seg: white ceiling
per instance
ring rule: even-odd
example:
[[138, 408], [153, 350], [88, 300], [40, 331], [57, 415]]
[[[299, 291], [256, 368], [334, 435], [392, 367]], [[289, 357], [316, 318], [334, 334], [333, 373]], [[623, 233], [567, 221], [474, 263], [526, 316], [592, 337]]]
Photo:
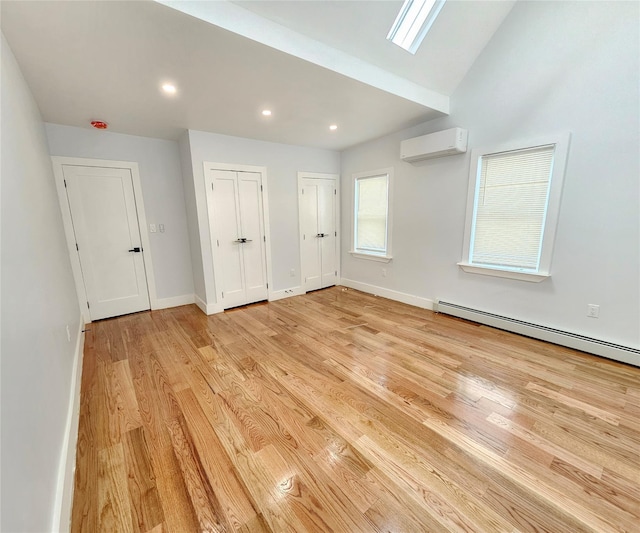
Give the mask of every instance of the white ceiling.
[[[303, 1], [179, 2], [176, 9], [155, 2], [85, 1], [34, 2], [2, 0], [2, 29], [21, 67], [46, 122], [86, 127], [92, 118], [108, 121], [111, 131], [175, 140], [186, 128], [272, 141], [339, 150], [439, 116], [448, 110], [448, 99], [513, 5], [513, 0], [498, 2], [449, 0], [415, 57], [385, 40], [402, 1]], [[169, 80], [178, 86], [177, 96], [164, 96], [158, 87]], [[259, 113], [266, 106], [274, 111], [267, 120]], [[336, 133], [328, 130], [331, 123], [340, 125]]]

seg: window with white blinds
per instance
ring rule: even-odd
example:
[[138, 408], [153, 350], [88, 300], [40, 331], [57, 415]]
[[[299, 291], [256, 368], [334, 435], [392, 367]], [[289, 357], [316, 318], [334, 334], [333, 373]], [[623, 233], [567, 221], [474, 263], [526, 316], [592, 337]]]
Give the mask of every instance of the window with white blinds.
[[480, 178], [477, 189], [470, 255], [470, 263], [475, 264], [538, 271], [546, 212], [555, 146], [551, 145], [516, 151], [486, 155], [481, 158]]
[[468, 272], [492, 275], [537, 282], [549, 277], [554, 238], [558, 220], [561, 194], [570, 136], [566, 134], [528, 142], [514, 143], [492, 149], [473, 149], [472, 156], [463, 259], [459, 264], [462, 269]]
[[354, 196], [353, 253], [372, 256], [385, 257], [389, 255], [389, 245], [390, 205], [389, 198], [391, 173], [389, 169], [385, 170], [354, 175]]

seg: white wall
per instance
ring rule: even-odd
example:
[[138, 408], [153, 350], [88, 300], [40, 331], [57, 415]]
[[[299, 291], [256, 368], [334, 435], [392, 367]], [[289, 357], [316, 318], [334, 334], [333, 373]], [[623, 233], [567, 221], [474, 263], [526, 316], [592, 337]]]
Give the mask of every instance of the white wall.
[[[270, 227], [271, 231], [270, 243], [273, 265], [273, 290], [283, 290], [300, 285], [300, 265], [298, 236], [297, 171], [338, 174], [340, 166], [340, 153], [333, 151], [267, 142], [190, 130], [188, 136], [193, 176], [193, 190], [188, 183], [189, 190], [195, 195], [202, 260], [202, 267], [205, 295], [196, 294], [210, 304], [216, 302], [213, 272], [213, 261], [210, 243], [203, 164], [207, 162], [267, 166]], [[198, 231], [191, 228], [193, 239]], [[290, 269], [295, 270], [295, 277], [290, 276]], [[195, 281], [197, 288], [200, 282]]]
[[138, 162], [139, 167], [145, 212], [148, 223], [165, 224], [165, 232], [149, 233], [157, 296], [159, 300], [189, 295], [193, 295], [193, 279], [191, 266], [186, 213], [178, 144], [172, 141], [52, 124], [47, 123], [46, 128], [51, 155]]
[[198, 217], [193, 170], [189, 137], [189, 132], [185, 131], [181, 136], [178, 142], [181, 163], [188, 228], [191, 257], [192, 272], [194, 289], [194, 294], [200, 306], [206, 303], [206, 294], [204, 280], [202, 253], [200, 242], [200, 234], [198, 224]]
[[[342, 152], [343, 200], [343, 234], [342, 277], [434, 300], [438, 298], [634, 347], [640, 347], [639, 166], [639, 3], [633, 2], [518, 2], [451, 99], [451, 115]], [[571, 130], [572, 137], [550, 279], [539, 284], [464, 273], [455, 263], [461, 260], [470, 155], [436, 159], [418, 167], [399, 161], [399, 143], [403, 139], [455, 126], [469, 129], [470, 148]], [[347, 253], [350, 243], [352, 193], [350, 179], [352, 173], [392, 166], [395, 170], [393, 241], [393, 261], [387, 265], [355, 259]], [[600, 304], [600, 319], [586, 318], [587, 303]], [[388, 277], [382, 277], [381, 268], [386, 268]]]
[[[80, 313], [63, 231], [62, 222], [43, 123], [39, 112], [7, 42], [2, 35], [1, 124], [2, 163], [1, 168], [1, 232], [2, 244], [1, 267], [1, 470], [2, 493], [0, 530], [10, 532], [41, 532], [50, 530], [53, 517], [58, 474], [69, 406], [75, 347], [80, 325]], [[66, 325], [72, 334], [71, 342], [67, 340]]]

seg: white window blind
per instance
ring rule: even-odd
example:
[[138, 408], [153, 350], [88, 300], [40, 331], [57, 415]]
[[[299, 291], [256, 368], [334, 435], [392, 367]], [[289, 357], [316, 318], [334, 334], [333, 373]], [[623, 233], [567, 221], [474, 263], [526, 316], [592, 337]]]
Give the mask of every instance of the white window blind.
[[554, 157], [555, 144], [519, 150], [485, 155], [481, 158], [479, 182], [476, 194], [469, 262], [473, 265], [482, 265], [537, 272], [539, 267]]
[[355, 222], [354, 249], [359, 252], [385, 254], [387, 250], [388, 199], [388, 174], [366, 177], [356, 179], [355, 185]]

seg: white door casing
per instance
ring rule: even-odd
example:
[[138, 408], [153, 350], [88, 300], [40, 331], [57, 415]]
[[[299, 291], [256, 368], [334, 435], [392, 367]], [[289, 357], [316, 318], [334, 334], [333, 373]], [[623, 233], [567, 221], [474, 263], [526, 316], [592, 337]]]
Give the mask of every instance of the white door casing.
[[[155, 303], [155, 289], [138, 172], [137, 163], [58, 157], [52, 158], [69, 251], [80, 304], [86, 322], [148, 309]], [[141, 252], [130, 251], [137, 249]]]
[[337, 284], [340, 278], [339, 255], [339, 188], [337, 175], [310, 173], [298, 172], [301, 270], [302, 285], [305, 292], [322, 288]]
[[264, 199], [264, 180], [266, 173], [264, 168], [235, 165], [205, 164], [205, 182], [207, 189], [207, 199], [214, 268], [214, 277], [219, 311], [225, 309], [267, 299], [269, 295], [268, 285], [269, 257], [266, 241], [266, 229]]

